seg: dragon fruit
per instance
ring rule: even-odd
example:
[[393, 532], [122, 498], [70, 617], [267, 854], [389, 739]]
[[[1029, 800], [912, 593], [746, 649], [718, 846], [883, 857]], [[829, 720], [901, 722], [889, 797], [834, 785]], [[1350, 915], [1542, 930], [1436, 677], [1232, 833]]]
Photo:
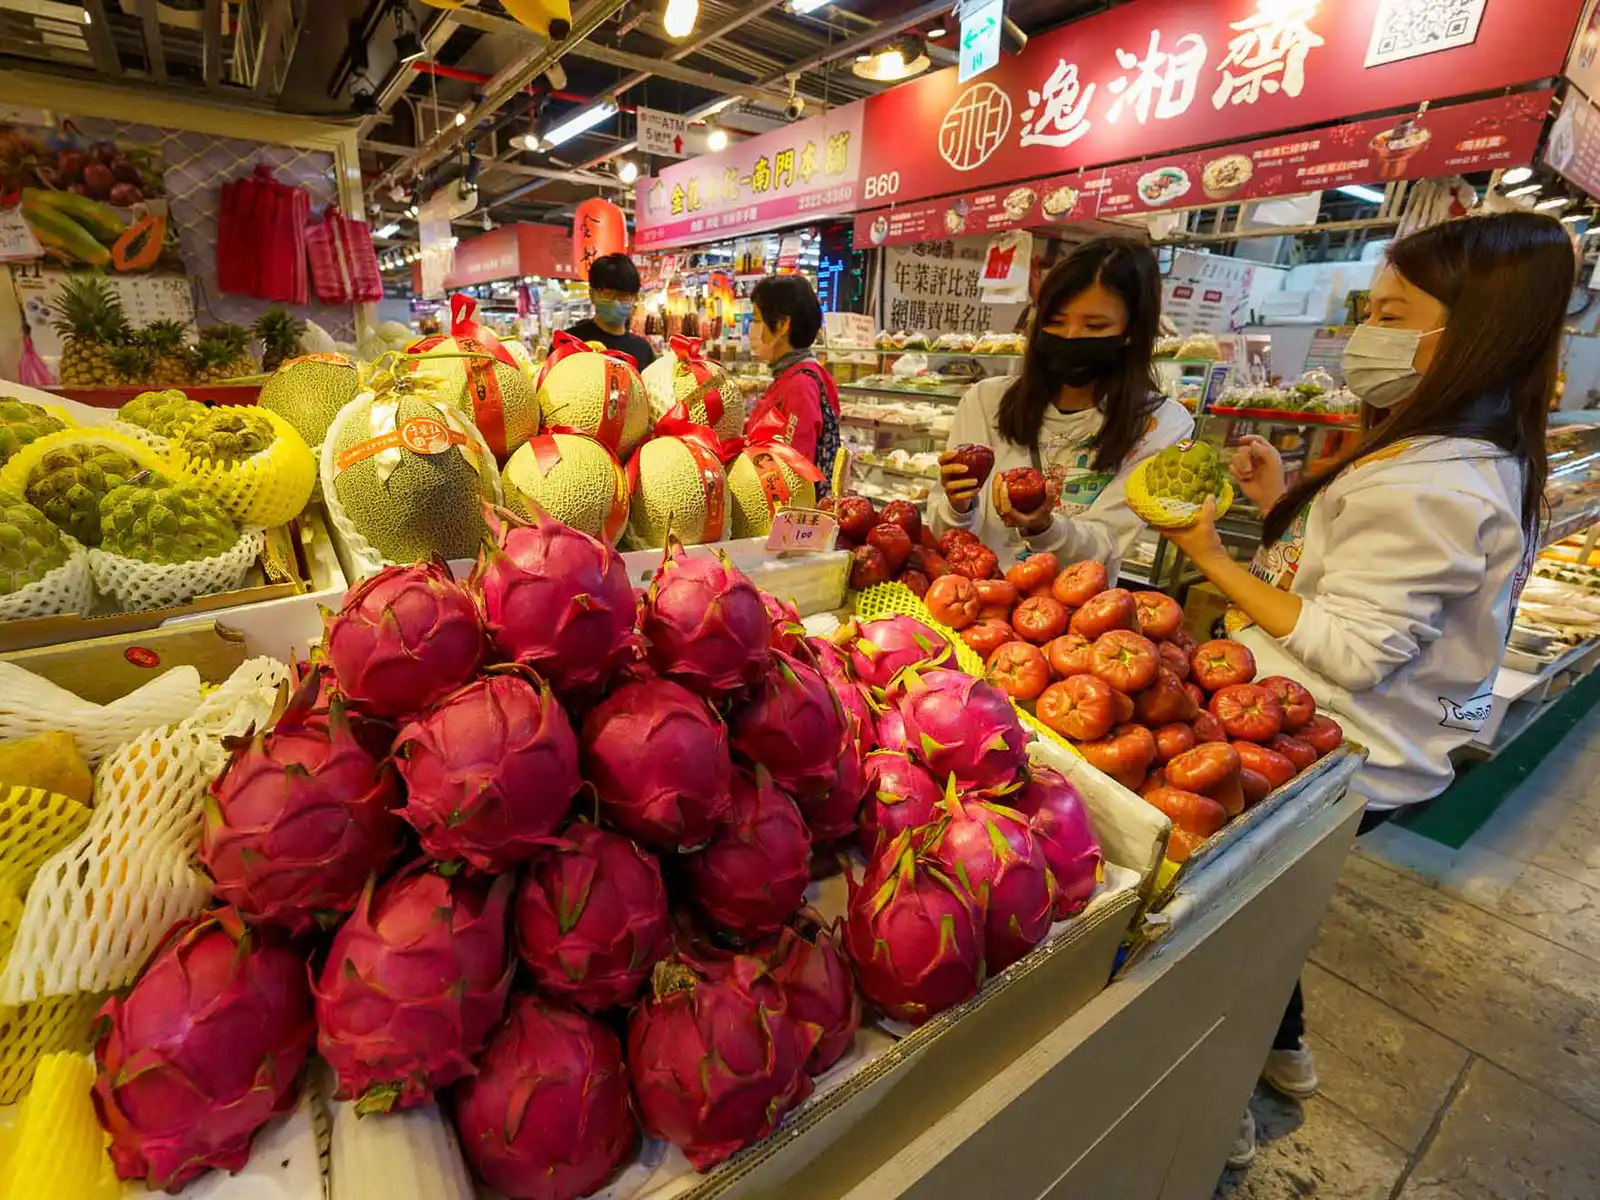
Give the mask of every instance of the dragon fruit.
[[686, 859], [688, 894], [702, 914], [716, 927], [748, 942], [776, 933], [787, 919], [800, 909], [809, 880], [811, 839], [799, 811], [762, 768], [757, 768], [753, 776], [741, 768], [733, 775], [731, 816], [711, 844]]
[[773, 663], [752, 692], [751, 700], [734, 713], [731, 720], [732, 749], [748, 762], [766, 767], [780, 788], [793, 797], [804, 813], [808, 801], [823, 798], [836, 782], [846, 739], [845, 714], [830, 685], [817, 670], [782, 652], [773, 652]]
[[1086, 906], [1101, 878], [1103, 857], [1081, 792], [1060, 773], [1048, 767], [1032, 766], [1030, 781], [1009, 799], [1016, 809], [1027, 816], [1049, 862], [1057, 884], [1056, 917], [1060, 919], [1076, 915]]
[[758, 591], [770, 623], [770, 647], [794, 655], [799, 655], [801, 644], [807, 640], [800, 616], [794, 605], [764, 591]]
[[1026, 756], [1026, 737], [1008, 695], [995, 685], [955, 670], [936, 670], [924, 672], [908, 672], [897, 681], [896, 690], [904, 690], [897, 700], [912, 751], [940, 781], [954, 775], [959, 790], [999, 794], [1014, 786]]
[[933, 668], [954, 667], [956, 661], [953, 646], [933, 628], [910, 616], [898, 615], [848, 627], [844, 635], [854, 676], [860, 682], [880, 692], [885, 691], [895, 676], [908, 667]]
[[797, 927], [785, 927], [774, 950], [764, 956], [769, 964], [773, 981], [783, 990], [790, 1015], [819, 1029], [819, 1040], [805, 1066], [813, 1077], [829, 1069], [850, 1049], [861, 1021], [861, 1004], [849, 963], [841, 945], [838, 927], [823, 927], [813, 921], [802, 919]]
[[582, 737], [583, 774], [597, 789], [601, 815], [629, 836], [662, 853], [708, 844], [730, 812], [731, 765], [727, 731], [721, 720], [702, 698], [672, 681], [643, 674], [610, 694], [584, 721]]
[[635, 657], [636, 643], [633, 628], [637, 611], [624, 562], [612, 547], [535, 509], [532, 524], [492, 511], [489, 521], [496, 543], [483, 549], [467, 586], [479, 600], [492, 646], [507, 659], [533, 667], [562, 696], [587, 697], [597, 692], [619, 668]]
[[978, 899], [984, 913], [986, 967], [993, 975], [1023, 957], [1046, 937], [1053, 921], [1058, 891], [1043, 848], [1030, 828], [1027, 817], [1016, 810], [975, 800], [959, 800], [951, 793], [944, 802], [949, 819], [938, 824], [922, 848], [959, 886]]
[[883, 846], [859, 883], [851, 876], [844, 941], [863, 994], [889, 1016], [915, 1025], [971, 997], [981, 985], [985, 974], [984, 918], [978, 901], [927, 857], [908, 830]]
[[661, 674], [710, 699], [719, 700], [734, 695], [756, 682], [767, 667], [772, 630], [765, 605], [753, 584], [722, 554], [689, 556], [680, 544], [673, 544], [651, 584], [640, 623], [649, 663]]
[[834, 782], [826, 793], [815, 793], [797, 798], [797, 805], [815, 844], [820, 847], [831, 845], [855, 835], [867, 785], [863, 760], [851, 739], [846, 737], [838, 759]]
[[339, 687], [360, 712], [383, 718], [403, 719], [419, 712], [467, 682], [475, 674], [485, 654], [485, 637], [475, 604], [440, 562], [421, 562], [406, 566], [390, 566], [349, 592], [338, 616], [325, 616], [324, 646]]
[[504, 1012], [514, 964], [507, 946], [507, 918], [513, 875], [490, 877], [466, 873], [445, 876], [418, 861], [376, 889], [370, 882], [350, 919], [336, 932], [314, 993], [320, 1053], [337, 1075], [336, 1099], [355, 1099], [359, 1114], [417, 1107], [431, 1101], [434, 1091], [469, 1075], [491, 1029]]
[[525, 668], [499, 668], [457, 691], [400, 730], [394, 750], [410, 801], [399, 814], [418, 831], [424, 851], [438, 862], [462, 859], [483, 872], [498, 873], [528, 859], [566, 817], [580, 785], [577, 737], [550, 688]]
[[893, 750], [905, 753], [910, 753], [910, 741], [903, 717], [898, 708], [891, 706], [878, 714], [875, 725], [876, 740], [880, 749]]
[[816, 1027], [791, 1017], [784, 994], [759, 958], [741, 956], [716, 980], [702, 976], [681, 959], [669, 958], [656, 965], [650, 997], [633, 1012], [629, 1021], [627, 1057], [637, 1107], [646, 1131], [678, 1146], [697, 1170], [708, 1170], [743, 1148], [771, 1135], [784, 1115], [809, 1096], [812, 1084], [804, 1068], [818, 1041]]
[[580, 821], [531, 861], [516, 894], [515, 908], [519, 955], [531, 970], [536, 986], [551, 998], [594, 1012], [633, 1003], [655, 963], [673, 949], [667, 897], [658, 862], [630, 839]]
[[878, 746], [876, 727], [878, 712], [866, 687], [854, 681], [843, 657], [830, 643], [820, 639], [807, 639], [806, 646], [816, 667], [833, 688], [852, 724], [852, 735], [856, 743], [859, 756], [863, 758]]
[[177, 1191], [212, 1167], [235, 1172], [247, 1163], [254, 1133], [271, 1118], [295, 1107], [302, 1069], [316, 1033], [304, 959], [276, 929], [250, 930], [236, 910], [222, 907], [175, 928], [141, 978], [124, 998], [112, 997], [101, 1010], [94, 1049], [98, 1072], [91, 1095], [99, 1121], [110, 1135], [110, 1156], [120, 1179], [146, 1179], [148, 1189]]
[[639, 1131], [630, 1109], [628, 1077], [617, 1035], [591, 1016], [560, 1009], [532, 996], [518, 996], [478, 1062], [478, 1074], [455, 1085], [454, 1112], [463, 1151], [486, 1183], [511, 1200], [576, 1200], [599, 1190], [634, 1146]]
[[356, 739], [373, 759], [382, 760], [389, 757], [396, 730], [392, 722], [358, 712], [339, 688], [335, 676], [320, 647], [312, 653], [311, 660], [301, 672], [301, 683], [309, 675], [317, 678], [317, 691], [311, 707], [311, 715], [325, 722], [336, 698], [344, 706], [346, 718]]
[[321, 713], [315, 706], [323, 688], [320, 674], [307, 675], [277, 724], [268, 733], [230, 743], [234, 756], [211, 786], [204, 813], [199, 854], [215, 882], [216, 895], [253, 921], [283, 926], [295, 936], [353, 909], [370, 875], [383, 869], [399, 852], [403, 827], [393, 813], [400, 797], [394, 770], [362, 747], [337, 693]]
[[902, 832], [929, 823], [936, 818], [942, 793], [938, 783], [928, 771], [903, 751], [878, 750], [865, 758], [866, 796], [859, 817], [860, 844], [869, 858], [876, 852], [881, 840], [892, 840]]

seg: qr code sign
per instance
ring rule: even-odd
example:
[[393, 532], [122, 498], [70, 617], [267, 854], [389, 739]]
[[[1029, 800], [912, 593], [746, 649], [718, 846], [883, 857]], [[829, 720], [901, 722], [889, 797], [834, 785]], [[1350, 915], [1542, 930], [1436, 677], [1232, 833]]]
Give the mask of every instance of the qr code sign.
[[1380, 0], [1364, 65], [1369, 68], [1402, 61], [1449, 49], [1472, 44], [1477, 36], [1487, 0]]

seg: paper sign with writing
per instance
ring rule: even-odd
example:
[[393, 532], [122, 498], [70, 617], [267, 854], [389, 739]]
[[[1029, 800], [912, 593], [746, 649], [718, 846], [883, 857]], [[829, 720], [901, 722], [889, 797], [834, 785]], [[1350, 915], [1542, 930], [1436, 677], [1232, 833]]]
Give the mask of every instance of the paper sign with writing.
[[825, 552], [833, 549], [838, 526], [837, 522], [831, 514], [819, 510], [798, 508], [786, 508], [778, 511], [774, 516], [766, 548], [771, 551], [798, 552]]
[[689, 153], [688, 134], [688, 119], [680, 115], [642, 107], [637, 110], [637, 138], [641, 152], [655, 156], [682, 159]]
[[27, 262], [42, 257], [42, 249], [19, 209], [0, 209], [0, 262]]

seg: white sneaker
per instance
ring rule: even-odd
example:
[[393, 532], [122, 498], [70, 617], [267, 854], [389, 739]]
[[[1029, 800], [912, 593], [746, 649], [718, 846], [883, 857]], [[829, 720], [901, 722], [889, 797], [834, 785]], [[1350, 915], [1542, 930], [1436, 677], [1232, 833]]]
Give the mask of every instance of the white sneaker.
[[1248, 1167], [1254, 1160], [1257, 1151], [1255, 1119], [1247, 1106], [1243, 1114], [1239, 1130], [1226, 1162], [1226, 1167], [1231, 1170], [1239, 1170]]
[[1292, 1099], [1303, 1100], [1314, 1096], [1318, 1092], [1319, 1084], [1313, 1053], [1307, 1045], [1295, 1050], [1271, 1050], [1261, 1073], [1261, 1079], [1276, 1091]]

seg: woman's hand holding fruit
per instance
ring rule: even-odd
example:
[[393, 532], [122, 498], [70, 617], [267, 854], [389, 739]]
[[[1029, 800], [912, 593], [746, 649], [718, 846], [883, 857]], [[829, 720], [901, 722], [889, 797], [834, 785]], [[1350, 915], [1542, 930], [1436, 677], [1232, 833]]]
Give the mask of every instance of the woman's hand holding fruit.
[[939, 456], [941, 482], [948, 500], [957, 513], [964, 514], [970, 511], [993, 467], [994, 455], [990, 447], [969, 443], [951, 449]]
[[1268, 441], [1256, 435], [1245, 435], [1229, 464], [1230, 472], [1242, 491], [1262, 513], [1268, 512], [1286, 492], [1284, 471], [1280, 454]]

